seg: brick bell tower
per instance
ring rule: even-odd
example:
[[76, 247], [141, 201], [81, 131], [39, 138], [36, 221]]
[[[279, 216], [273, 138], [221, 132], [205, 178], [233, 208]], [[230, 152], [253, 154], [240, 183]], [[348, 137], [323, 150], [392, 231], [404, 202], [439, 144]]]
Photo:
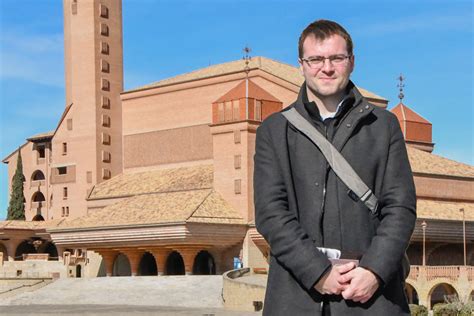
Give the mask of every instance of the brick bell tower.
[[123, 90], [122, 16], [122, 0], [63, 0], [65, 64], [65, 88], [66, 108], [53, 138], [52, 184], [54, 200], [59, 202], [54, 206], [54, 218], [63, 217], [67, 206], [67, 216], [76, 217], [86, 213], [86, 198], [92, 186], [122, 172], [122, 113], [119, 95]]

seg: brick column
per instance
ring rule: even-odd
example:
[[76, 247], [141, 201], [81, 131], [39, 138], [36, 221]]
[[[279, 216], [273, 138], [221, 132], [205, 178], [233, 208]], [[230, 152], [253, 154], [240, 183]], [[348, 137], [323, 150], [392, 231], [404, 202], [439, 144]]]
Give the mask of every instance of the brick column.
[[123, 251], [123, 252], [127, 257], [130, 263], [131, 271], [131, 275], [133, 276], [137, 276], [139, 264], [144, 252], [143, 250], [125, 250], [127, 251]]
[[117, 251], [101, 250], [97, 250], [97, 251], [102, 257], [105, 262], [106, 271], [106, 275], [107, 277], [111, 277], [113, 273], [113, 270], [114, 262], [118, 254], [118, 252]]
[[184, 263], [185, 267], [185, 274], [187, 275], [191, 275], [192, 273], [194, 260], [197, 254], [200, 250], [199, 250], [192, 248], [183, 248], [181, 249], [176, 249], [181, 255], [183, 258]]
[[171, 252], [171, 250], [162, 248], [154, 248], [149, 250], [149, 251], [154, 257], [156, 262], [158, 273], [159, 276], [165, 274], [165, 270], [167, 257], [168, 257]]

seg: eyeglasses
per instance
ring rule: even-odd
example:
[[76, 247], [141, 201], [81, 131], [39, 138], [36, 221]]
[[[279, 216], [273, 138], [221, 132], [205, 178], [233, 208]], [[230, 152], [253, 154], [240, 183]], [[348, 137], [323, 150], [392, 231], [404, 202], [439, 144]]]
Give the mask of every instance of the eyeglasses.
[[323, 67], [326, 59], [334, 66], [338, 66], [342, 65], [347, 61], [345, 60], [351, 57], [351, 55], [345, 55], [339, 54], [341, 55], [332, 55], [328, 57], [318, 56], [314, 56], [306, 58], [301, 58], [301, 61], [303, 61], [307, 63], [310, 68], [314, 69], [318, 69]]

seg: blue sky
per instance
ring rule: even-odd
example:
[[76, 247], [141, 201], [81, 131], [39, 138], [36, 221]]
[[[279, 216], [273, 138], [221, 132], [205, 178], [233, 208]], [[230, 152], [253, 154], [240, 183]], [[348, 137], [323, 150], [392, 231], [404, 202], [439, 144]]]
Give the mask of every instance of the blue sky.
[[[356, 84], [390, 100], [389, 109], [398, 103], [397, 78], [401, 72], [406, 78], [404, 103], [433, 123], [434, 153], [469, 164], [474, 164], [473, 140], [473, 6], [471, 1], [448, 0], [392, 1], [276, 1], [250, 0], [246, 1], [188, 0], [123, 0], [124, 72], [125, 90], [199, 68], [243, 58], [242, 48], [247, 45], [252, 48], [251, 56], [264, 56], [297, 66], [297, 39], [302, 29], [313, 20], [323, 18], [338, 21], [351, 33], [355, 45], [356, 67], [352, 77]], [[65, 106], [64, 87], [62, 0], [48, 0], [0, 0], [0, 155], [2, 159], [24, 142], [28, 136], [54, 129]], [[4, 217], [7, 209], [7, 165], [0, 164], [0, 218]]]

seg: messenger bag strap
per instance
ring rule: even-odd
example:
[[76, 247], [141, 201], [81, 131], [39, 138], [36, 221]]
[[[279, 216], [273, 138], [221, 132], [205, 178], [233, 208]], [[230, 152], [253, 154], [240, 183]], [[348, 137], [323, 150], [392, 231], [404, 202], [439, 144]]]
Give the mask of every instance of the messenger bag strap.
[[378, 199], [363, 181], [346, 160], [332, 144], [310, 123], [300, 114], [296, 111], [295, 107], [283, 112], [282, 113], [291, 124], [310, 139], [320, 150], [335, 173], [348, 188], [368, 207], [372, 214], [376, 214], [378, 206]]

